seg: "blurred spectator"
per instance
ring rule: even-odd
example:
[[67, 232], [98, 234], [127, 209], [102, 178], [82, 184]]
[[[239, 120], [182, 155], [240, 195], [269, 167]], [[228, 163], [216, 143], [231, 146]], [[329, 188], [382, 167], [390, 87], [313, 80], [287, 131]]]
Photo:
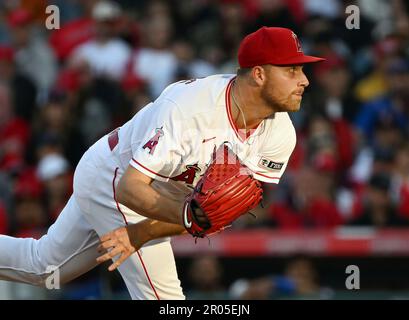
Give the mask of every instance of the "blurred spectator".
[[[13, 188], [11, 187], [14, 183], [16, 177], [12, 172], [10, 173], [6, 171], [0, 171], [0, 202], [3, 206], [8, 218], [11, 218], [11, 212], [13, 201]], [[9, 228], [11, 223], [10, 221], [9, 226]]]
[[373, 31], [377, 36], [381, 38], [393, 32], [393, 12], [392, 7], [388, 1], [382, 0], [358, 0], [357, 3], [363, 15], [367, 17], [376, 24], [373, 29]]
[[132, 74], [128, 74], [122, 81], [121, 85], [125, 93], [125, 104], [127, 104], [125, 113], [123, 116], [125, 120], [130, 118], [141, 109], [149, 103], [151, 102], [149, 91], [147, 87], [147, 83], [143, 79], [139, 78]]
[[[395, 0], [392, 4], [391, 8], [393, 13], [392, 16], [392, 20], [394, 20], [394, 27], [395, 27], [394, 31], [408, 46], [409, 36], [409, 4], [407, 0]], [[407, 50], [406, 53], [407, 54], [409, 53]]]
[[372, 173], [384, 172], [392, 174], [393, 166], [393, 159], [397, 149], [407, 138], [408, 134], [408, 124], [407, 105], [408, 101], [406, 89], [407, 84], [399, 81], [409, 81], [409, 65], [407, 61], [399, 59], [394, 61], [389, 67], [391, 88], [387, 95], [364, 105], [356, 121], [361, 137], [361, 149], [357, 155], [351, 170], [351, 179], [354, 183], [363, 184], [367, 181]]
[[304, 257], [296, 257], [289, 261], [285, 268], [284, 274], [287, 278], [292, 280], [295, 285], [295, 298], [300, 299], [331, 299], [334, 293], [330, 288], [324, 287], [320, 284], [319, 273], [310, 258]]
[[9, 228], [9, 221], [6, 209], [1, 201], [0, 202], [0, 234], [8, 234]]
[[[293, 15], [289, 12], [288, 7], [286, 1], [282, 0], [258, 0], [258, 13], [255, 19], [249, 23], [248, 28], [245, 32], [253, 32], [259, 28], [263, 26], [284, 26], [293, 30], [297, 34], [301, 33], [299, 27], [295, 21]], [[328, 6], [328, 2], [326, 2], [326, 7]]]
[[231, 285], [229, 290], [230, 294], [233, 299], [255, 300], [278, 299], [331, 299], [334, 293], [331, 289], [320, 286], [318, 272], [310, 259], [303, 257], [295, 257], [290, 260], [285, 267], [283, 275], [272, 275], [256, 278], [251, 280], [243, 279], [238, 279]]
[[24, 120], [15, 116], [11, 99], [11, 95], [10, 88], [0, 82], [0, 170], [12, 173], [18, 171], [23, 165], [25, 148], [27, 144], [29, 136], [29, 126]]
[[38, 239], [45, 233], [49, 222], [42, 200], [42, 193], [43, 191], [42, 186], [36, 175], [35, 170], [31, 169], [27, 169], [19, 176], [16, 182], [14, 190], [14, 209], [13, 213], [14, 223], [14, 230], [12, 233], [14, 236], [23, 238], [30, 237]]
[[[306, 161], [312, 163], [322, 160], [332, 160], [334, 163], [321, 163], [329, 170], [337, 171], [341, 174], [343, 169], [347, 167], [352, 163], [353, 151], [353, 142], [351, 130], [352, 130], [346, 122], [341, 119], [328, 120], [326, 117], [316, 116], [311, 118], [308, 124], [308, 135], [306, 138], [306, 157], [307, 155]], [[325, 154], [329, 157], [319, 157]], [[333, 167], [329, 169], [328, 165], [332, 165]]]
[[[304, 50], [320, 56], [331, 56], [335, 54], [343, 57], [344, 58], [348, 58], [351, 53], [350, 49], [345, 42], [336, 28], [334, 22], [322, 16], [311, 16], [306, 22], [304, 26], [302, 35], [305, 39], [303, 37], [302, 41]], [[345, 25], [343, 25], [344, 29]]]
[[191, 264], [188, 272], [191, 285], [191, 289], [186, 292], [186, 298], [193, 300], [220, 300], [227, 299], [228, 295], [221, 281], [222, 280], [223, 272], [221, 264], [217, 257], [209, 256], [202, 256], [194, 259]]
[[3, 82], [9, 86], [11, 91], [14, 108], [16, 116], [21, 117], [27, 121], [31, 121], [33, 114], [36, 110], [36, 88], [33, 82], [26, 76], [20, 72], [17, 71], [15, 66], [14, 59], [15, 52], [10, 46], [0, 46], [0, 81]]
[[72, 111], [67, 103], [66, 96], [63, 92], [57, 91], [52, 91], [46, 105], [42, 107], [41, 111], [37, 116], [33, 125], [33, 132], [31, 138], [29, 156], [38, 158], [30, 159], [33, 163], [39, 161], [45, 147], [49, 147], [58, 148], [56, 150], [64, 153], [72, 164], [76, 165], [86, 148], [83, 137], [79, 131], [78, 124], [74, 121], [76, 114]]
[[340, 148], [353, 146], [344, 146], [341, 138], [337, 138], [333, 125], [326, 118], [319, 116], [310, 118], [305, 136], [301, 136], [298, 141], [298, 151], [296, 155], [301, 163], [299, 168], [291, 168], [287, 182], [278, 188], [284, 189], [284, 194], [272, 204], [269, 210], [273, 223], [285, 228], [304, 227], [335, 227], [341, 224], [348, 214], [344, 214], [340, 209], [338, 201], [340, 183], [344, 166], [349, 165], [343, 163], [344, 159], [340, 155]]
[[239, 279], [233, 282], [229, 289], [229, 293], [232, 299], [251, 300], [268, 300], [273, 298], [277, 294], [292, 294], [295, 290], [295, 286], [293, 281], [284, 277], [276, 276], [267, 276], [263, 277], [249, 280], [245, 279]]
[[[93, 1], [94, 2], [98, 0], [87, 0], [83, 1], [73, 0], [53, 0], [53, 4], [57, 6], [60, 10], [60, 14], [61, 24], [63, 25], [68, 22], [74, 21], [74, 20], [89, 16], [88, 7], [93, 5]], [[76, 37], [76, 35], [73, 36]]]
[[281, 276], [265, 276], [263, 277], [257, 278], [249, 280], [245, 279], [239, 279], [233, 282], [229, 289], [229, 294], [232, 299], [251, 300], [270, 300], [276, 298], [281, 295], [290, 295], [294, 294], [296, 289], [294, 281], [285, 277]]
[[388, 173], [392, 174], [393, 166], [393, 159], [397, 149], [401, 143], [405, 140], [404, 135], [398, 126], [393, 123], [390, 118], [386, 117], [380, 120], [375, 124], [374, 137], [373, 149], [374, 153], [374, 161], [372, 171], [376, 173]]
[[305, 10], [311, 15], [316, 15], [325, 17], [331, 19], [335, 19], [339, 14], [342, 9], [340, 2], [336, 0], [332, 0], [328, 1], [324, 0], [305, 0], [304, 2]]
[[32, 29], [33, 23], [33, 18], [30, 12], [22, 8], [11, 11], [8, 17], [8, 23], [11, 29], [12, 38], [15, 51], [15, 61], [18, 72], [27, 75], [35, 84], [38, 91], [40, 101], [46, 97], [49, 90], [55, 81], [57, 73], [57, 64], [54, 54], [52, 50], [45, 41], [40, 34], [34, 34]]
[[31, 16], [34, 23], [40, 25], [44, 23], [46, 16], [46, 14], [47, 0], [39, 0], [35, 1], [25, 0], [19, 0], [19, 6], [25, 10], [30, 13]]
[[360, 150], [351, 169], [349, 178], [352, 183], [359, 186], [366, 184], [372, 173], [383, 173], [392, 174], [394, 165], [393, 160], [397, 149], [404, 140], [404, 135], [398, 126], [392, 121], [390, 117], [386, 116], [384, 118], [378, 119], [374, 125], [374, 139], [371, 147], [365, 146]]
[[46, 217], [44, 208], [40, 199], [36, 198], [29, 197], [17, 195], [15, 202], [15, 208], [14, 213], [16, 222], [17, 230], [14, 234], [15, 237], [24, 238], [33, 238], [38, 239], [45, 234], [47, 225], [48, 225]]
[[314, 167], [305, 167], [297, 172], [297, 176], [290, 184], [290, 188], [285, 198], [280, 201], [275, 201], [269, 209], [272, 224], [277, 225], [282, 228], [332, 228], [338, 226], [343, 223], [343, 218], [337, 206], [335, 195], [335, 178], [334, 173], [335, 163], [329, 154], [319, 154], [315, 159]]
[[38, 177], [43, 185], [46, 198], [46, 202], [48, 210], [48, 214], [52, 221], [56, 220], [56, 219], [64, 207], [72, 193], [72, 183], [73, 175], [68, 162], [64, 157], [57, 153], [55, 154], [50, 154], [41, 159], [38, 165], [37, 172]]
[[126, 104], [126, 96], [119, 82], [103, 78], [97, 78], [92, 80], [90, 86], [81, 91], [76, 108], [77, 114], [73, 117], [78, 121], [72, 124], [73, 133], [78, 129], [85, 146], [90, 146], [102, 136], [117, 127], [123, 124], [124, 119], [128, 120], [129, 115], [133, 113], [128, 109], [129, 105]]
[[[218, 11], [219, 9], [220, 23], [221, 21], [220, 32], [222, 45], [224, 50], [229, 53], [234, 55], [237, 48], [243, 36], [246, 32], [245, 27], [247, 26], [243, 22], [245, 18], [245, 14], [243, 5], [243, 1], [231, 0], [223, 0], [219, 6]], [[250, 31], [255, 31], [257, 28]]]
[[387, 94], [388, 89], [387, 78], [386, 80], [388, 66], [391, 62], [399, 53], [402, 50], [400, 40], [395, 36], [390, 36], [377, 42], [371, 49], [373, 64], [373, 69], [370, 73], [360, 80], [357, 83], [354, 89], [357, 99], [364, 103], [371, 101]]
[[194, 49], [188, 42], [183, 40], [180, 40], [173, 43], [173, 52], [177, 60], [177, 68], [175, 72], [175, 80], [183, 80], [188, 79], [205, 77], [216, 73], [215, 67], [211, 64], [203, 60], [195, 58], [195, 54]]
[[[177, 60], [169, 45], [173, 35], [172, 21], [167, 8], [160, 15], [146, 16], [142, 25], [141, 31], [142, 39], [142, 47], [136, 50], [133, 54], [130, 69], [136, 77], [141, 78], [148, 83], [151, 96], [155, 98], [159, 95], [162, 90], [174, 80], [176, 76]], [[155, 1], [150, 5], [155, 5]], [[155, 70], [160, 70], [160, 72], [155, 72]], [[147, 10], [149, 13], [149, 6]]]
[[53, 49], [55, 53], [57, 58], [61, 61], [63, 61], [70, 56], [73, 50], [80, 45], [92, 39], [95, 35], [95, 28], [94, 21], [91, 17], [87, 15], [78, 17], [77, 19], [64, 23], [64, 13], [68, 12], [63, 8], [68, 4], [64, 1], [62, 6], [58, 5], [60, 9], [62, 16], [62, 22], [61, 28], [56, 30], [50, 35], [49, 42]]
[[402, 129], [407, 134], [408, 122], [408, 105], [409, 101], [408, 97], [409, 91], [409, 64], [408, 60], [402, 58], [393, 60], [388, 67], [387, 72], [387, 79], [389, 90], [387, 95], [363, 105], [361, 110], [357, 117], [356, 122], [357, 127], [370, 144], [374, 142], [374, 128], [377, 120], [380, 120], [384, 118], [388, 119], [395, 126]]
[[84, 63], [88, 65], [96, 76], [107, 77], [111, 79], [120, 80], [125, 73], [130, 56], [130, 49], [125, 42], [118, 38], [117, 34], [116, 25], [121, 16], [121, 9], [118, 4], [112, 1], [102, 0], [97, 2], [92, 11], [92, 17], [95, 22], [95, 39], [88, 41], [76, 48], [72, 55], [73, 63], [80, 65]]
[[394, 202], [398, 209], [399, 214], [409, 219], [409, 145], [406, 143], [401, 146], [397, 151], [395, 155], [394, 164], [394, 171], [392, 177], [391, 195]]
[[361, 226], [371, 226], [379, 228], [390, 227], [405, 227], [409, 226], [409, 220], [403, 218], [397, 214], [396, 206], [394, 205], [390, 196], [391, 181], [389, 175], [379, 173], [372, 176], [365, 192], [363, 201], [364, 201], [362, 214], [351, 222], [350, 225]]
[[[314, 68], [314, 74], [320, 89], [312, 93], [318, 93], [314, 96], [314, 100], [311, 102], [312, 106], [318, 109], [336, 124], [336, 126], [344, 126], [354, 119], [358, 108], [358, 103], [350, 93], [351, 89], [351, 80], [352, 75], [345, 59], [335, 53], [325, 57], [327, 59]], [[319, 110], [313, 110], [316, 112]]]

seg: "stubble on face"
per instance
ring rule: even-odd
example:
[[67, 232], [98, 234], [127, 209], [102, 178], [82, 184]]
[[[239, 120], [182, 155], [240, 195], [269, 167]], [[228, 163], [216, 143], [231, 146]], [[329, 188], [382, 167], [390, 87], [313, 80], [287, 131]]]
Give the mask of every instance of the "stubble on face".
[[294, 94], [294, 91], [286, 92], [285, 87], [281, 88], [279, 86], [279, 81], [275, 81], [268, 75], [266, 81], [261, 90], [261, 97], [266, 105], [274, 112], [295, 112], [299, 110], [302, 98], [300, 95]]

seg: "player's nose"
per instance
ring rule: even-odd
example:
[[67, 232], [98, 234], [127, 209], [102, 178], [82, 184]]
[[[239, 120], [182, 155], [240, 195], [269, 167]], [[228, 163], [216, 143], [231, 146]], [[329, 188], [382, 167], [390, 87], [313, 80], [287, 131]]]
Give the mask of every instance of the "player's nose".
[[309, 84], [309, 83], [308, 79], [303, 71], [301, 73], [301, 78], [299, 82], [299, 85], [304, 87], [305, 89]]

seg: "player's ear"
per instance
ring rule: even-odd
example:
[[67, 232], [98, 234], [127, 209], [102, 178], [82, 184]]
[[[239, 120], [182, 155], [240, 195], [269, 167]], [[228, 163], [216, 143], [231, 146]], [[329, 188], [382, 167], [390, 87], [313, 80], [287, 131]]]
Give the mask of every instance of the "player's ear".
[[251, 72], [252, 78], [255, 84], [260, 87], [264, 85], [267, 76], [265, 68], [264, 68], [261, 66], [256, 66], [252, 68]]

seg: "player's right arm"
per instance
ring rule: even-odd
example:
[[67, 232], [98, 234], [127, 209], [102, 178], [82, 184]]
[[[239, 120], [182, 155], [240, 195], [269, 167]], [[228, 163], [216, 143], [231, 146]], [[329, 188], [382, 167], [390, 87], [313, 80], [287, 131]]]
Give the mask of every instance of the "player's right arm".
[[146, 219], [136, 224], [131, 224], [114, 230], [101, 237], [101, 243], [98, 249], [102, 255], [97, 258], [97, 262], [101, 263], [118, 256], [117, 260], [111, 264], [108, 270], [112, 271], [119, 267], [123, 262], [146, 243], [152, 240], [170, 236], [179, 235], [186, 232], [185, 228], [179, 225], [148, 219]]
[[101, 243], [98, 249], [102, 255], [98, 257], [97, 262], [101, 263], [119, 256], [109, 267], [109, 271], [112, 271], [119, 267], [123, 262], [146, 243], [152, 240], [172, 236], [179, 235], [186, 232], [182, 222], [182, 204], [161, 195], [151, 185], [153, 179], [137, 170], [130, 165], [120, 180], [116, 189], [116, 200], [130, 209], [148, 218], [138, 223], [125, 226], [114, 230], [101, 237]]

